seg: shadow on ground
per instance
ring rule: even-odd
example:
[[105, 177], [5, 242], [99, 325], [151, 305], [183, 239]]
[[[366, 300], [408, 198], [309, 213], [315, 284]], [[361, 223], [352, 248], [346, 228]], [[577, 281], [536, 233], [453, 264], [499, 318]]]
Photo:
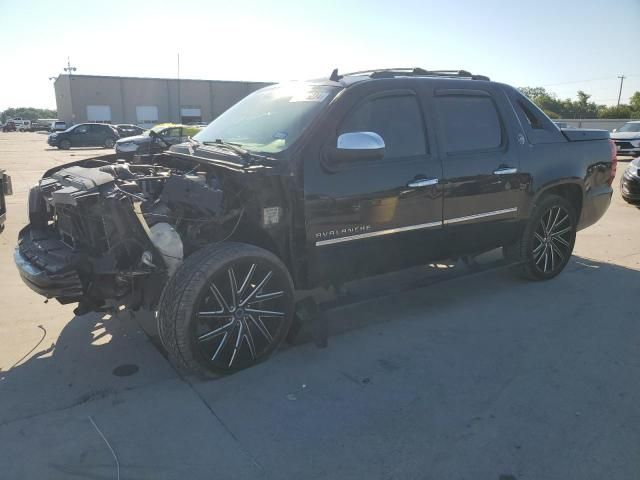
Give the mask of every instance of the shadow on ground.
[[[279, 478], [632, 478], [640, 469], [637, 400], [640, 396], [640, 361], [637, 357], [639, 332], [636, 302], [640, 271], [574, 257], [564, 273], [550, 282], [533, 283], [516, 280], [501, 266], [469, 275], [465, 269], [432, 267], [408, 271], [347, 286], [346, 301], [335, 300], [329, 315], [330, 347], [322, 351], [307, 343], [284, 349], [267, 362], [234, 375], [210, 382], [192, 380], [191, 387], [261, 474]], [[110, 400], [117, 392], [141, 390], [137, 397], [152, 394], [154, 385], [176, 375], [129, 315], [104, 319], [96, 314], [72, 318], [54, 345], [42, 344], [31, 357], [0, 376], [0, 426], [47, 412], [69, 409], [98, 400]], [[112, 431], [110, 438], [117, 449], [128, 441]], [[182, 430], [171, 442], [187, 441], [189, 433]], [[143, 447], [152, 450], [160, 439], [152, 439]], [[151, 395], [160, 406], [164, 396]], [[206, 457], [215, 464], [216, 455]], [[171, 407], [177, 417], [183, 414]]]
[[[7, 371], [0, 371], [0, 425], [12, 419], [31, 415], [43, 410], [43, 402], [48, 410], [67, 408], [123, 390], [131, 389], [169, 377], [174, 377], [175, 373], [168, 365], [157, 335], [155, 320], [149, 313], [141, 312], [134, 315], [124, 311], [117, 314], [103, 314], [93, 313], [74, 317], [63, 330], [55, 343], [46, 337], [46, 318], [42, 323], [43, 340]], [[462, 280], [484, 272], [490, 276], [513, 282], [512, 288], [519, 289], [528, 283], [511, 276], [510, 267], [505, 265], [498, 250], [483, 255], [470, 265], [462, 261], [432, 264], [383, 275], [347, 284], [339, 294], [322, 294], [321, 308], [327, 312], [329, 338], [354, 330], [403, 318], [463, 301], [467, 303], [477, 296], [491, 295], [482, 284], [474, 285], [472, 290], [459, 291], [455, 287], [455, 280]], [[613, 285], [628, 285], [640, 273], [613, 265], [597, 263], [574, 256], [564, 275], [584, 269], [595, 269], [609, 277], [614, 276]], [[304, 325], [302, 331], [295, 337], [294, 345], [302, 345], [313, 341], [312, 325]], [[45, 395], [32, 397], [25, 394], [33, 384], [38, 384], [40, 392], [50, 392]]]
[[45, 412], [71, 408], [80, 404], [107, 397], [117, 392], [131, 390], [175, 375], [163, 358], [150, 344], [149, 339], [125, 311], [117, 317], [93, 313], [74, 317], [61, 332], [54, 344], [46, 334], [46, 318], [40, 326], [43, 337], [26, 359], [16, 359], [16, 365], [6, 371], [0, 371], [0, 426], [16, 419], [25, 418]]

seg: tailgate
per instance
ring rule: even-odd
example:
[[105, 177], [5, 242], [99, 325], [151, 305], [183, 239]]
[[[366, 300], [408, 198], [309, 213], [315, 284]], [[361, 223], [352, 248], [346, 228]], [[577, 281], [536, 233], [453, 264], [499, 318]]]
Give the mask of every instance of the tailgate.
[[610, 134], [608, 130], [592, 129], [560, 129], [566, 138], [570, 141], [582, 141], [601, 140], [605, 140], [610, 138]]

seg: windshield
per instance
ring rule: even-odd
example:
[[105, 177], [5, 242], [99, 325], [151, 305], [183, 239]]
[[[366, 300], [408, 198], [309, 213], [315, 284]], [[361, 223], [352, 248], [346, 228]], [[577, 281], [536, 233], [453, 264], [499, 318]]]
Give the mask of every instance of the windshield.
[[202, 142], [214, 142], [219, 139], [225, 142], [233, 143], [253, 152], [276, 153], [285, 150], [298, 139], [311, 122], [339, 91], [338, 87], [301, 84], [280, 84], [259, 90], [246, 97], [225, 112], [194, 137], [195, 140]]
[[640, 132], [640, 123], [627, 123], [621, 127], [616, 131], [620, 132]]

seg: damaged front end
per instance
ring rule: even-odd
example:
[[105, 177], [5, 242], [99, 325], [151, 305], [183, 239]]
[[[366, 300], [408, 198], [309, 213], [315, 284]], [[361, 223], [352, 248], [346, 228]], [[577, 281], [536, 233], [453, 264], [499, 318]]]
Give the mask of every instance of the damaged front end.
[[167, 156], [162, 161], [151, 164], [133, 164], [107, 157], [85, 160], [47, 173], [29, 194], [29, 225], [20, 232], [15, 262], [25, 283], [36, 292], [48, 298], [55, 298], [63, 304], [78, 302], [77, 314], [124, 305], [131, 309], [154, 308], [169, 276], [173, 274], [186, 256], [208, 243], [225, 240], [235, 230], [244, 212], [234, 180], [209, 165], [183, 161]]

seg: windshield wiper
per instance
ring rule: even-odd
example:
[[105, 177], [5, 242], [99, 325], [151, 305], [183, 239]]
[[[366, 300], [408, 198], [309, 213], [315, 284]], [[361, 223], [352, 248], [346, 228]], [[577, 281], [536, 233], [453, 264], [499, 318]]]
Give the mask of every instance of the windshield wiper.
[[223, 141], [222, 139], [217, 139], [213, 142], [209, 141], [202, 142], [203, 145], [216, 146], [224, 148], [231, 151], [235, 153], [248, 163], [250, 163], [252, 159], [253, 155], [247, 150], [233, 143]]

